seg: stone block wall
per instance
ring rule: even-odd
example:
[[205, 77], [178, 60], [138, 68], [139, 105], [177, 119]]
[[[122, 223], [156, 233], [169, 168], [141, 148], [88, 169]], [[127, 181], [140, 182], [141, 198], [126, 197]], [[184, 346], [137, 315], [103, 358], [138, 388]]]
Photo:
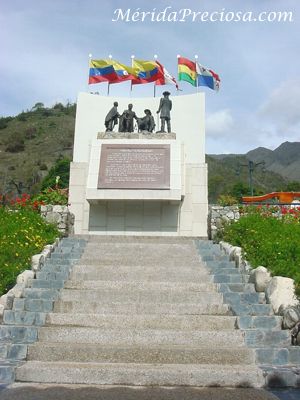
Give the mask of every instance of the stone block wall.
[[56, 224], [59, 231], [62, 232], [63, 236], [67, 236], [74, 233], [74, 214], [71, 213], [68, 206], [58, 205], [45, 205], [41, 207], [41, 215], [47, 222], [51, 223]]
[[219, 229], [221, 229], [224, 223], [234, 220], [238, 220], [240, 218], [239, 205], [230, 206], [209, 205], [208, 220], [208, 238], [213, 240], [215, 237]]

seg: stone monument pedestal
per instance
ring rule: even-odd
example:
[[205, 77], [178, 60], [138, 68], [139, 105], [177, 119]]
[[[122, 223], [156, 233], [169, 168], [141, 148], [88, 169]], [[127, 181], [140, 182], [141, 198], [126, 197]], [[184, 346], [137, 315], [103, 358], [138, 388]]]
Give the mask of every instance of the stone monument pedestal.
[[[87, 129], [92, 117], [86, 115], [85, 108], [96, 100], [107, 103], [107, 98], [93, 95], [81, 94], [78, 99], [76, 122], [74, 154], [74, 160], [71, 164], [70, 179], [70, 194], [69, 199], [71, 212], [75, 213], [75, 234], [166, 236], [184, 236], [207, 237], [207, 167], [204, 161], [204, 138], [200, 128], [205, 125], [199, 123], [199, 115], [204, 114], [200, 99], [204, 103], [203, 94], [187, 96], [178, 96], [172, 101], [176, 107], [182, 97], [198, 102], [198, 116], [193, 116], [198, 122], [198, 136], [193, 145], [189, 141], [196, 136], [188, 125], [184, 133], [180, 128], [174, 133], [137, 133], [99, 132], [100, 123], [94, 126], [94, 131], [90, 130], [88, 144], [82, 142], [83, 132], [87, 133], [83, 123], [85, 118]], [[157, 103], [159, 99], [129, 99], [134, 104], [144, 102], [149, 109], [149, 103]], [[98, 107], [105, 110], [110, 107], [108, 103], [106, 107]]]

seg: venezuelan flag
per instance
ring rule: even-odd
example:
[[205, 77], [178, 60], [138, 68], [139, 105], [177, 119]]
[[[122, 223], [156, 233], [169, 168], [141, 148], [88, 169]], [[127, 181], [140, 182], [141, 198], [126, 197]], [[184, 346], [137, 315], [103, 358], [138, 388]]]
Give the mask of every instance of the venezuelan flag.
[[102, 82], [107, 82], [107, 81], [111, 83], [115, 81], [118, 81], [118, 76], [114, 68], [111, 64], [111, 60], [90, 60], [89, 79], [89, 84], [101, 83]]
[[155, 61], [135, 60], [133, 60], [133, 67], [135, 75], [135, 79], [132, 80], [132, 84], [141, 84], [153, 82], [163, 77], [163, 75], [160, 69]]
[[114, 60], [108, 59], [102, 59], [100, 60], [90, 60], [89, 80], [89, 84], [96, 83], [106, 82], [113, 83], [119, 83], [124, 81], [131, 80], [136, 77], [133, 68], [129, 67]]
[[196, 63], [190, 60], [183, 57], [179, 57], [178, 60], [178, 79], [181, 80], [186, 81], [195, 86], [197, 85], [197, 76]]

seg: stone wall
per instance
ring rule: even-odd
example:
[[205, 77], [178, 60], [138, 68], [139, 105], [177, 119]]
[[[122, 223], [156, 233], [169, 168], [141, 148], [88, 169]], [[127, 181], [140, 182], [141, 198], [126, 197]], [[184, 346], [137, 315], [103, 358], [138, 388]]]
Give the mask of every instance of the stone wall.
[[221, 229], [224, 223], [234, 220], [238, 220], [240, 218], [239, 207], [238, 205], [232, 206], [209, 205], [208, 222], [208, 238], [213, 240], [215, 237], [219, 229]]
[[74, 233], [74, 214], [71, 213], [68, 206], [58, 205], [45, 205], [41, 207], [41, 215], [47, 222], [56, 224], [59, 231], [62, 232], [63, 236], [67, 236]]

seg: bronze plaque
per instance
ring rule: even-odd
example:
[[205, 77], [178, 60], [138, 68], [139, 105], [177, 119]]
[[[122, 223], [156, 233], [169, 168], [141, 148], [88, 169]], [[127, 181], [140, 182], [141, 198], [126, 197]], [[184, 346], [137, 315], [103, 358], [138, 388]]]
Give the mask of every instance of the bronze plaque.
[[98, 189], [170, 189], [170, 145], [162, 144], [163, 145], [147, 144], [143, 145], [137, 144], [102, 144], [101, 148], [100, 165], [98, 183]]

